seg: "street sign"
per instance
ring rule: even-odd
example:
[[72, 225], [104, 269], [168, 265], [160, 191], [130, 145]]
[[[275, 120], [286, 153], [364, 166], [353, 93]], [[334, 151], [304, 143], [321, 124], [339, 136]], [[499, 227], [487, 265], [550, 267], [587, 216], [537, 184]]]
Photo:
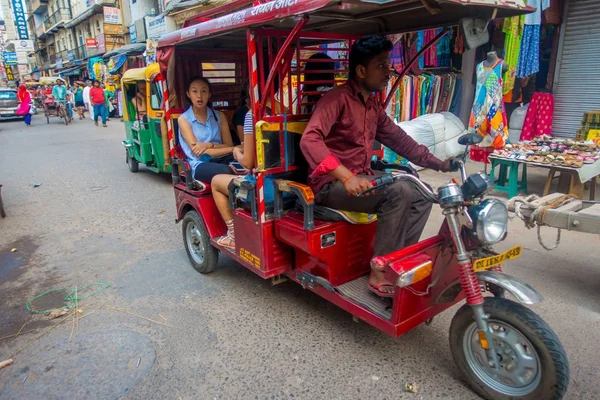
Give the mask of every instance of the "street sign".
[[7, 80], [10, 81], [15, 81], [13, 73], [12, 68], [9, 64], [8, 66], [5, 62], [4, 67], [4, 68], [6, 72]]
[[4, 62], [9, 65], [18, 65], [17, 53], [15, 52], [4, 52]]
[[104, 22], [105, 24], [109, 24], [120, 25], [121, 23], [120, 9], [115, 7], [111, 7], [105, 6], [103, 7], [104, 17]]
[[12, 4], [12, 9], [14, 14], [15, 22], [15, 27], [19, 39], [28, 40], [29, 38], [27, 23], [25, 15], [25, 11], [23, 5], [22, 0], [11, 0]]
[[97, 43], [95, 38], [87, 38], [85, 39], [86, 43], [86, 47], [89, 48], [95, 48], [97, 47]]

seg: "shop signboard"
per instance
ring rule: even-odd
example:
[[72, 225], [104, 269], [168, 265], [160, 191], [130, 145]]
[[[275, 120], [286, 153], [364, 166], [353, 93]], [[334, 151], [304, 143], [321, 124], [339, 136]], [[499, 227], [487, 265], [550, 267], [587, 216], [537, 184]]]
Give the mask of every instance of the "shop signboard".
[[11, 0], [13, 13], [15, 19], [14, 24], [15, 22], [15, 28], [17, 32], [18, 39], [28, 40], [29, 38], [27, 22], [25, 15], [25, 10], [23, 6], [22, 0]]
[[121, 24], [121, 20], [120, 9], [115, 7], [104, 6], [103, 8], [104, 12], [104, 23], [106, 24], [119, 25]]
[[14, 44], [18, 62], [21, 65], [28, 65], [28, 54], [35, 52], [34, 47], [33, 40], [16, 40], [11, 42]]
[[86, 47], [89, 48], [95, 48], [97, 47], [97, 43], [95, 38], [87, 38], [85, 39], [86, 43]]
[[4, 52], [4, 62], [9, 65], [18, 65], [17, 53], [15, 52]]
[[63, 62], [62, 58], [57, 58], [56, 61], [56, 69], [62, 69], [63, 67]]
[[147, 39], [146, 44], [146, 50], [144, 54], [146, 60], [146, 64], [149, 65], [156, 62], [156, 48], [158, 45], [158, 40], [151, 39]]
[[124, 38], [122, 34], [122, 29], [121, 25], [104, 25], [104, 32], [103, 32], [105, 36], [113, 35], [117, 35], [121, 36], [124, 41]]
[[133, 24], [129, 26], [130, 39], [130, 43], [135, 44], [133, 43], [137, 43], [136, 39], [137, 39], [135, 24]]
[[74, 61], [74, 55], [73, 50], [68, 50], [67, 53], [67, 57], [68, 61]]
[[98, 35], [96, 39], [98, 52], [100, 54], [102, 54], [106, 52], [106, 44], [105, 37], [103, 33], [102, 33]]
[[8, 81], [15, 81], [13, 71], [11, 66], [5, 63], [4, 64], [4, 68], [6, 72], [6, 76]]
[[145, 19], [146, 32], [147, 38], [154, 39], [158, 39], [162, 36], [168, 33], [176, 30], [175, 20], [171, 17], [166, 16], [162, 16], [154, 17], [146, 16]]

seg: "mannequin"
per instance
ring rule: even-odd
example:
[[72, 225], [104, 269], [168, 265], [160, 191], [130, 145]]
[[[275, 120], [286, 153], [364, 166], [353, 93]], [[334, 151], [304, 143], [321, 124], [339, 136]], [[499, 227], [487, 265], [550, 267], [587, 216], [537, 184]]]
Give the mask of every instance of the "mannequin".
[[[478, 147], [485, 147], [498, 149], [504, 147], [505, 141], [508, 135], [508, 125], [503, 100], [502, 102], [503, 77], [503, 72], [509, 69], [507, 63], [500, 59], [495, 51], [487, 53], [486, 60], [477, 65], [476, 72], [477, 82], [473, 107], [469, 123], [470, 132], [476, 132], [484, 138], [478, 145]], [[472, 152], [472, 159], [475, 161], [483, 161], [487, 163], [487, 157], [480, 159], [475, 159]]]
[[[487, 55], [486, 59], [483, 63], [484, 66], [489, 68], [490, 67], [494, 65], [499, 59], [496, 52], [492, 51], [487, 53]], [[509, 67], [508, 65], [503, 59], [502, 61], [502, 73], [506, 73], [506, 70], [507, 72]]]

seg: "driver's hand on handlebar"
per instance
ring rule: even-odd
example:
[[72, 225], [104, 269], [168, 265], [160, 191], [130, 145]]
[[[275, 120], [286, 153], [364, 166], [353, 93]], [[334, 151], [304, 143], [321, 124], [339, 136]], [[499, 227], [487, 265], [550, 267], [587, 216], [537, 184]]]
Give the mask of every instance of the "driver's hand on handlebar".
[[458, 171], [459, 169], [459, 165], [456, 161], [454, 157], [450, 157], [443, 162], [440, 169], [443, 172], [449, 172]]
[[[356, 196], [366, 190], [372, 188], [372, 183], [368, 179], [354, 175], [344, 183], [344, 186], [349, 195]], [[372, 193], [366, 193], [367, 196]]]

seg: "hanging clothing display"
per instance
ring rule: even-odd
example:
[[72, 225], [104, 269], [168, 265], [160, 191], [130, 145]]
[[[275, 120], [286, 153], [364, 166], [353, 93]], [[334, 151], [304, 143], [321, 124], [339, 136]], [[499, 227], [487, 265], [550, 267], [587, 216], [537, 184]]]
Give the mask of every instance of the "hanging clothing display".
[[484, 143], [486, 135], [490, 137], [489, 141], [491, 146], [497, 149], [503, 147], [508, 134], [507, 119], [502, 98], [503, 98], [502, 91], [503, 86], [502, 75], [502, 70], [503, 60], [499, 58], [493, 66], [486, 67], [483, 62], [477, 65], [476, 73], [477, 79], [475, 98], [469, 122], [469, 127], [484, 137]]
[[514, 89], [517, 68], [518, 64], [520, 47], [523, 33], [524, 21], [524, 16], [516, 16], [504, 19], [503, 31], [506, 35], [505, 42], [505, 61], [508, 67], [508, 69], [504, 75], [503, 80], [503, 94], [505, 95]]
[[529, 76], [539, 71], [540, 28], [542, 11], [546, 9], [550, 6], [550, 0], [527, 0], [527, 5], [536, 8], [535, 12], [528, 14], [524, 17], [524, 26], [520, 49], [516, 76], [520, 78]]
[[[460, 103], [462, 84], [460, 75], [455, 73], [450, 73], [434, 75], [435, 74], [426, 73], [418, 76], [410, 75], [405, 75], [397, 90], [392, 96], [387, 111], [388, 115], [393, 116], [397, 122], [412, 120], [422, 115], [450, 111], [456, 113], [460, 111]], [[394, 84], [397, 78], [392, 78], [389, 83], [388, 92]]]
[[542, 135], [552, 135], [552, 128], [554, 105], [554, 96], [550, 93], [546, 93], [536, 92], [533, 96], [528, 108], [521, 134], [520, 140], [531, 140]]

